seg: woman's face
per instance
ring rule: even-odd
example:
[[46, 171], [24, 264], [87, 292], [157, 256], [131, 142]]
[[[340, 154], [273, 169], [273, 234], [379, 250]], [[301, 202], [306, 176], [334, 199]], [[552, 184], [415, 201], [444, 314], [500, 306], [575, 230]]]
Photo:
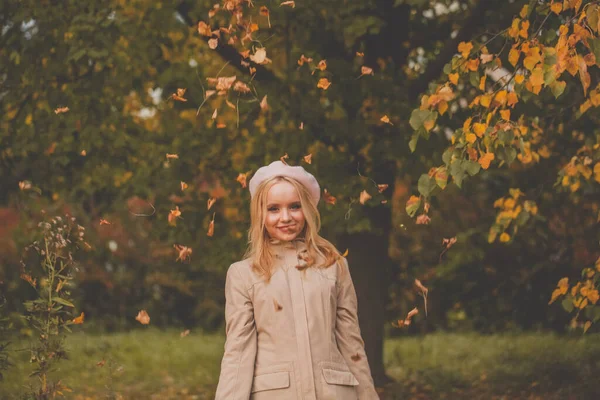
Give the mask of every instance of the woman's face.
[[290, 241], [294, 239], [303, 231], [305, 224], [305, 217], [301, 205], [300, 197], [293, 185], [285, 181], [281, 181], [272, 186], [267, 194], [267, 201], [265, 227], [268, 233], [271, 238], [283, 241]]

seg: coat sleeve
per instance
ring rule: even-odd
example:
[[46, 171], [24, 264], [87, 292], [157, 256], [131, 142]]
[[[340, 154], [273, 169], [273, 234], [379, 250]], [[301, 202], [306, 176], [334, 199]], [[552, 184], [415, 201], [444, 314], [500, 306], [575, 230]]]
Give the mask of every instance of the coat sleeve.
[[337, 293], [337, 312], [335, 333], [338, 347], [347, 364], [359, 383], [357, 387], [359, 400], [367, 400], [380, 399], [375, 389], [370, 369], [364, 347], [364, 342], [361, 336], [357, 312], [357, 299], [355, 290], [349, 270], [347, 260], [343, 258], [338, 276]]
[[243, 278], [235, 263], [229, 267], [227, 274], [225, 288], [226, 303], [225, 308], [226, 332], [226, 340], [218, 385], [215, 400], [249, 400], [253, 380], [255, 359], [257, 348], [257, 338], [255, 325], [253, 304]]

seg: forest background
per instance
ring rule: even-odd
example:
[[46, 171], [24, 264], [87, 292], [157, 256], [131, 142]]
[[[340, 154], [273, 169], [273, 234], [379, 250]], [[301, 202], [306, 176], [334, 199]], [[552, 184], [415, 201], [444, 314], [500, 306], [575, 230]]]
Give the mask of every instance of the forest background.
[[[389, 381], [384, 364], [384, 341], [396, 337], [423, 336], [438, 332], [552, 332], [563, 335], [597, 334], [600, 239], [600, 138], [599, 119], [600, 7], [597, 1], [370, 0], [366, 1], [181, 1], [27, 1], [4, 1], [0, 7], [0, 284], [3, 333], [37, 341], [41, 328], [41, 352], [31, 360], [43, 378], [50, 371], [39, 354], [61, 354], [49, 338], [71, 328], [91, 333], [134, 332], [150, 321], [153, 327], [220, 335], [223, 327], [224, 277], [228, 266], [242, 257], [247, 241], [249, 193], [245, 183], [260, 166], [279, 159], [314, 173], [324, 190], [320, 207], [324, 234], [348, 258], [359, 299], [360, 322], [375, 381], [382, 386]], [[0, 342], [0, 367], [10, 368], [10, 347]], [[40, 390], [51, 391], [44, 379]]]

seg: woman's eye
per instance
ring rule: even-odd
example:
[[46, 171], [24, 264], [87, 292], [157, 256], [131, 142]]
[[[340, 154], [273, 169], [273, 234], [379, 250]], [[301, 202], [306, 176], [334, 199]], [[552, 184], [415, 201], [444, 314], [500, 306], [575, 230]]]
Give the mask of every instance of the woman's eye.
[[277, 208], [276, 207], [275, 207], [268, 208], [268, 211], [271, 212], [276, 212], [277, 210]]
[[291, 208], [294, 209], [300, 209], [301, 207], [301, 205], [297, 204], [296, 205], [292, 205]]

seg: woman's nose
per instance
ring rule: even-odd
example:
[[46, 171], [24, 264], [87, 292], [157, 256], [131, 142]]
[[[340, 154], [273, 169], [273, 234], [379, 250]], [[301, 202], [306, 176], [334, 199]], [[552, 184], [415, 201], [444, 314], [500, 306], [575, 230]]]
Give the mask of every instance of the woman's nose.
[[287, 209], [283, 209], [282, 214], [282, 219], [283, 221], [287, 221], [291, 219], [289, 211]]

